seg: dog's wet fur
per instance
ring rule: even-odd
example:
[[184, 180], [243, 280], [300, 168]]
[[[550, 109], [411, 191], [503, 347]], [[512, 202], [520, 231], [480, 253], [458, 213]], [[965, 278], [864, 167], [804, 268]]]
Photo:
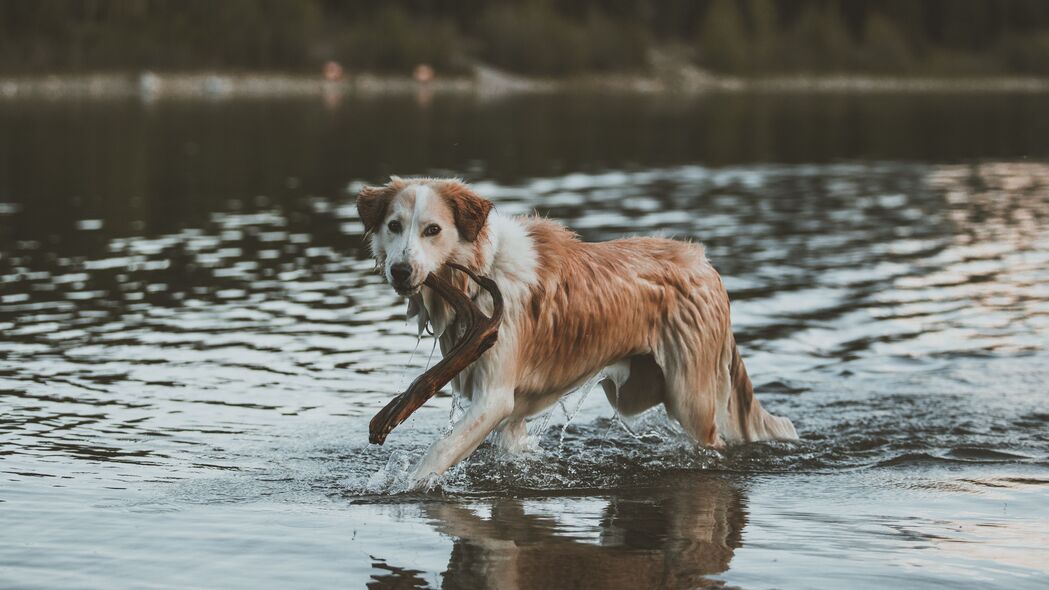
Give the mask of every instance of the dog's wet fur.
[[471, 453], [494, 431], [497, 444], [514, 451], [526, 443], [525, 419], [541, 412], [598, 373], [609, 402], [625, 415], [637, 414], [660, 403], [694, 440], [711, 448], [741, 442], [798, 437], [790, 420], [767, 413], [757, 400], [731, 330], [728, 294], [700, 244], [662, 238], [638, 237], [588, 244], [561, 224], [536, 216], [514, 217], [500, 215], [489, 202], [458, 179], [393, 178], [384, 186], [362, 188], [356, 204], [379, 269], [398, 293], [409, 297], [409, 310], [434, 328], [444, 352], [451, 348], [457, 331], [452, 310], [421, 283], [430, 272], [438, 273], [466, 291], [488, 313], [492, 299], [445, 263], [455, 262], [493, 279], [504, 296], [505, 309], [496, 345], [454, 379], [453, 385], [471, 404], [449, 434], [435, 443], [412, 473], [414, 485], [422, 485]]

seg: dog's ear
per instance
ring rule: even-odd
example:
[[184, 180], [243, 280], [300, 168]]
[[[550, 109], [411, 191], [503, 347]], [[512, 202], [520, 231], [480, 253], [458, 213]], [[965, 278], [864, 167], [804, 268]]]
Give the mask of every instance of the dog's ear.
[[481, 231], [485, 224], [489, 213], [493, 206], [490, 201], [478, 195], [461, 182], [452, 180], [441, 183], [440, 192], [447, 201], [454, 215], [455, 223], [461, 238], [472, 243]]
[[358, 194], [356, 204], [359, 216], [367, 232], [372, 232], [382, 221], [385, 216], [388, 205], [398, 190], [394, 181], [386, 185], [378, 187], [370, 186], [363, 187]]

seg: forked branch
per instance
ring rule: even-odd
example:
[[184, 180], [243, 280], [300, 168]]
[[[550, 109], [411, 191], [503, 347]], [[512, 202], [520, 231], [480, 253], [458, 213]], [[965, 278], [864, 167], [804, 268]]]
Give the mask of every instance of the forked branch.
[[390, 401], [370, 422], [369, 442], [382, 445], [388, 434], [433, 396], [452, 379], [495, 344], [503, 309], [502, 295], [494, 281], [487, 277], [477, 275], [465, 267], [449, 262], [450, 267], [467, 274], [470, 278], [491, 295], [494, 304], [491, 318], [486, 316], [469, 296], [435, 273], [429, 274], [423, 284], [432, 289], [452, 306], [455, 312], [456, 323], [465, 326], [465, 333], [446, 355], [435, 365], [415, 379], [405, 391]]

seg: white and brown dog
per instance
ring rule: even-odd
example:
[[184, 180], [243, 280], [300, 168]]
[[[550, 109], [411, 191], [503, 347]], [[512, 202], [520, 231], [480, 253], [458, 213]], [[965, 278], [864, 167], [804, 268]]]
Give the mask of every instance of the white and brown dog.
[[492, 210], [492, 204], [456, 179], [393, 179], [387, 185], [362, 189], [356, 204], [379, 269], [397, 292], [410, 298], [409, 311], [432, 325], [444, 352], [451, 348], [455, 319], [448, 305], [421, 284], [430, 272], [440, 273], [475, 298], [484, 312], [491, 313], [491, 297], [445, 264], [452, 261], [495, 280], [506, 304], [497, 343], [452, 382], [471, 404], [448, 436], [436, 442], [412, 473], [417, 486], [468, 456], [494, 431], [497, 444], [513, 450], [526, 440], [526, 419], [542, 411], [600, 372], [607, 399], [624, 415], [637, 414], [660, 403], [694, 440], [711, 448], [737, 442], [797, 438], [791, 421], [767, 413], [757, 400], [731, 331], [729, 300], [722, 281], [698, 244], [659, 238], [640, 237], [586, 244], [559, 223], [536, 217], [505, 217]]

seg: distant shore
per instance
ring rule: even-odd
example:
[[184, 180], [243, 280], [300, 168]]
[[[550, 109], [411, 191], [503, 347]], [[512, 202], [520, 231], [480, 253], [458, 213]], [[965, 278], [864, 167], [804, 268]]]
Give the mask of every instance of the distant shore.
[[0, 76], [0, 99], [130, 98], [155, 99], [211, 99], [316, 96], [332, 98], [349, 95], [415, 94], [419, 93], [497, 95], [580, 91], [650, 94], [699, 94], [711, 92], [916, 93], [956, 92], [965, 93], [1049, 93], [1049, 78], [1004, 76], [952, 78], [908, 77], [881, 77], [854, 75], [806, 75], [747, 78], [712, 74], [696, 68], [676, 68], [651, 73], [581, 76], [566, 78], [532, 78], [515, 75], [479, 65], [471, 75], [439, 77], [420, 83], [410, 76], [350, 74], [339, 80], [327, 80], [319, 75], [267, 72], [125, 73], [65, 74], [6, 77]]

